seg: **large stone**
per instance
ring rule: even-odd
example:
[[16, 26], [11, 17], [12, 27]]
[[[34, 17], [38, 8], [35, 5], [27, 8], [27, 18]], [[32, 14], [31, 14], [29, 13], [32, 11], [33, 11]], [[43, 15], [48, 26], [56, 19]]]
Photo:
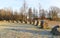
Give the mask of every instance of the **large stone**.
[[57, 28], [59, 28], [59, 26], [56, 26], [52, 28], [51, 33], [54, 35], [60, 35], [60, 33]]
[[47, 22], [44, 22], [43, 27], [44, 29], [48, 29], [49, 27]]

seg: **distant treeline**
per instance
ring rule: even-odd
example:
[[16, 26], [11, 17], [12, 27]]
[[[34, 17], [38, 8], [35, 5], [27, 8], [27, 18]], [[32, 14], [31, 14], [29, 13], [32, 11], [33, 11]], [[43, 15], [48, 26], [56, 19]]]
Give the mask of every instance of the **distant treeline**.
[[5, 10], [7, 9], [0, 9], [0, 20], [18, 20], [22, 21], [23, 19], [23, 21], [30, 20], [30, 21], [34, 19], [44, 19], [55, 20], [59, 20], [60, 15], [59, 17], [60, 9], [56, 7], [51, 7], [51, 9], [49, 11], [42, 9], [39, 10], [39, 14], [38, 11], [38, 10], [30, 8], [27, 10], [27, 12], [23, 10], [24, 11], [20, 10], [20, 12], [14, 11], [13, 13], [13, 11], [9, 9]]
[[38, 10], [34, 8], [32, 9], [33, 8], [28, 8], [27, 4], [26, 6], [26, 1], [24, 0], [23, 6], [21, 8], [19, 12], [15, 11], [12, 10], [8, 8], [6, 9], [7, 8], [3, 9], [0, 9], [0, 20], [3, 20], [10, 21], [8, 20], [15, 21], [13, 20], [18, 21], [22, 21], [20, 22], [25, 21], [25, 22], [28, 21], [31, 23], [31, 21], [38, 20], [38, 19], [43, 20], [43, 19], [52, 20], [58, 20], [59, 22], [60, 18], [60, 8], [59, 8], [55, 6], [50, 7], [50, 9], [49, 10], [45, 10], [40, 7], [40, 4], [38, 8], [40, 8]]

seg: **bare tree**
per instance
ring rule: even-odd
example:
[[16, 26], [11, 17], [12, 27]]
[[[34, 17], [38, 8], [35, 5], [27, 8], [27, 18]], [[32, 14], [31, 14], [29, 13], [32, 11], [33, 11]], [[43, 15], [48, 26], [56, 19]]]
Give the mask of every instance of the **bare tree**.
[[21, 10], [20, 14], [21, 12], [20, 16], [22, 13], [23, 18], [22, 16], [22, 19], [25, 23], [27, 20], [27, 13], [26, 15], [27, 11], [27, 5], [26, 0], [24, 0], [23, 7], [22, 5], [20, 12]]
[[43, 9], [41, 10], [40, 11], [40, 17], [41, 19], [45, 19], [46, 13], [45, 15], [45, 10]]
[[32, 9], [30, 7], [28, 11], [29, 15], [29, 21], [31, 25], [32, 19]]
[[54, 6], [50, 8], [49, 13], [49, 17], [53, 20], [57, 20], [58, 16], [58, 14], [60, 11], [60, 9], [58, 7], [54, 7]]

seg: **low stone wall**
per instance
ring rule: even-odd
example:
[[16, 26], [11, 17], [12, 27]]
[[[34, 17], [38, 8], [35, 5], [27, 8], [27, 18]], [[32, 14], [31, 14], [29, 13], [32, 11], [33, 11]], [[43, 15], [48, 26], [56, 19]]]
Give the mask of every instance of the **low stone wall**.
[[[47, 26], [51, 28], [57, 25], [60, 25], [60, 22], [58, 21], [54, 21], [44, 20], [44, 28], [48, 27]], [[0, 25], [6, 24], [13, 23], [12, 21], [8, 21], [4, 20], [5, 21], [0, 21]], [[33, 24], [33, 20], [32, 23], [33, 25], [36, 25], [37, 24], [37, 20], [35, 20], [34, 24]], [[38, 20], [39, 21], [38, 25], [37, 25], [39, 28], [41, 20]], [[21, 23], [21, 22], [22, 21], [18, 21], [18, 23]], [[28, 20], [27, 23], [28, 24], [30, 24]], [[17, 23], [15, 20], [14, 23]], [[24, 20], [22, 23], [25, 23]]]

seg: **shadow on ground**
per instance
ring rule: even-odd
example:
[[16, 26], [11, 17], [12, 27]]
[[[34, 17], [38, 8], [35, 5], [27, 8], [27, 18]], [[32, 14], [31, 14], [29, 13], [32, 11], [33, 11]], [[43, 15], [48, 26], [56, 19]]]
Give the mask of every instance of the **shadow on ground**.
[[5, 29], [7, 30], [11, 30], [19, 32], [28, 32], [33, 34], [44, 35], [51, 35], [50, 31], [44, 30], [40, 30], [36, 31], [38, 30], [33, 30], [21, 29]]

